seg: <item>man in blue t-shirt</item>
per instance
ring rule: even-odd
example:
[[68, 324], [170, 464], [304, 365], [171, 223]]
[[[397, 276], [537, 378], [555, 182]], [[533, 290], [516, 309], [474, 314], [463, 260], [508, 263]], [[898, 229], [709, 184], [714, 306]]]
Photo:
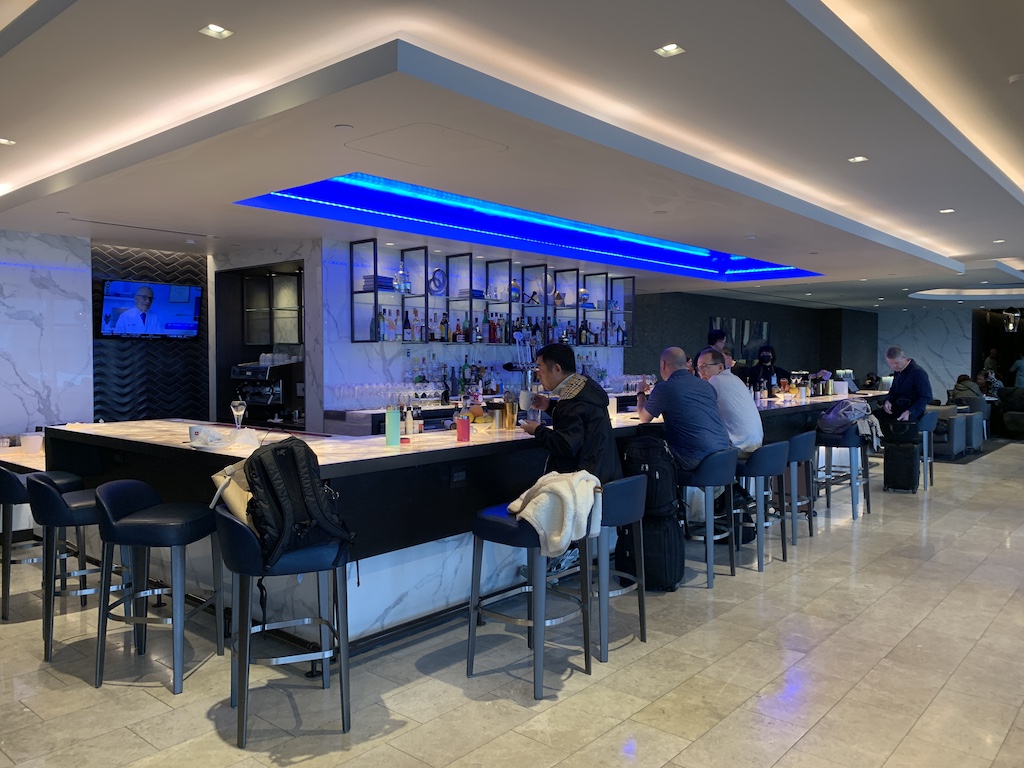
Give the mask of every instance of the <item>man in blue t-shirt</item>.
[[681, 467], [686, 470], [695, 469], [704, 458], [712, 453], [729, 448], [728, 433], [719, 414], [716, 392], [711, 385], [686, 370], [686, 353], [679, 347], [670, 347], [661, 354], [659, 374], [664, 381], [656, 384], [649, 396], [638, 392], [638, 414], [641, 422], [647, 422], [660, 415], [664, 416], [667, 441]]

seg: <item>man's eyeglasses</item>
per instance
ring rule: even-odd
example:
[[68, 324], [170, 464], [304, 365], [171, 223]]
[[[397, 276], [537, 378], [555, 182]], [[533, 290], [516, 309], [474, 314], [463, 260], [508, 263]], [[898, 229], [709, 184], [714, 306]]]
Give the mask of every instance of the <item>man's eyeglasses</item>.
[[697, 371], [703, 371], [709, 367], [723, 364], [719, 363], [711, 362], [709, 363], [701, 364], [697, 366]]

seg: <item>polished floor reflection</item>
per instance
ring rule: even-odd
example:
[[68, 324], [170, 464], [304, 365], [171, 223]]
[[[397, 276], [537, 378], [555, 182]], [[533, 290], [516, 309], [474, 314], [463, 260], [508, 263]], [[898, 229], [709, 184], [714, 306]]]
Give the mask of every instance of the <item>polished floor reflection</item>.
[[693, 545], [692, 576], [676, 594], [649, 594], [649, 642], [634, 638], [635, 601], [623, 597], [614, 608], [610, 661], [583, 675], [578, 625], [568, 624], [551, 633], [543, 702], [532, 700], [531, 665], [522, 634], [491, 623], [481, 629], [475, 678], [465, 678], [466, 621], [455, 621], [355, 658], [352, 682], [354, 725], [350, 734], [341, 734], [337, 687], [323, 692], [298, 669], [254, 668], [249, 750], [234, 747], [235, 712], [228, 707], [229, 662], [215, 656], [212, 633], [189, 632], [188, 671], [182, 696], [169, 694], [170, 638], [154, 632], [146, 658], [133, 657], [111, 642], [104, 688], [92, 688], [95, 611], [68, 604], [56, 622], [55, 663], [41, 662], [39, 570], [15, 567], [12, 620], [0, 626], [0, 765], [51, 766], [350, 766], [637, 766], [825, 768], [900, 767], [1006, 768], [1024, 765], [1024, 576], [1023, 445], [1011, 444], [968, 465], [937, 465], [935, 487], [915, 495], [881, 493], [880, 470], [873, 473], [873, 514], [851, 521], [848, 490], [836, 493], [833, 513], [819, 516], [819, 536], [808, 540], [805, 527], [788, 563], [772, 560], [762, 574], [752, 568], [753, 548], [747, 545], [738, 576], [721, 575], [712, 591], [704, 590], [700, 545]]

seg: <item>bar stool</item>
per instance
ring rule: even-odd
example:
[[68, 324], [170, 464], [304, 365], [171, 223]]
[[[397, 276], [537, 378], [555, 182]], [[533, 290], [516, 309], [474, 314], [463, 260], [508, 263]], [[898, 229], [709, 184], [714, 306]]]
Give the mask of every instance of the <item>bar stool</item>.
[[853, 520], [858, 518], [859, 496], [860, 485], [864, 487], [866, 513], [871, 514], [870, 485], [870, 470], [868, 450], [868, 444], [859, 432], [858, 426], [855, 422], [843, 432], [836, 434], [823, 432], [819, 429], [816, 433], [816, 446], [825, 448], [825, 476], [824, 474], [827, 507], [831, 510], [832, 485], [835, 478], [832, 468], [832, 448], [848, 448], [850, 459], [850, 478], [852, 513]]
[[[339, 658], [341, 697], [342, 731], [347, 734], [351, 727], [351, 712], [349, 678], [349, 652], [346, 566], [348, 561], [347, 545], [340, 550], [337, 542], [329, 542], [284, 554], [272, 568], [265, 567], [259, 540], [254, 531], [220, 505], [216, 511], [216, 527], [225, 564], [232, 573], [232, 673], [231, 706], [237, 706], [237, 747], [245, 748], [247, 739], [249, 667], [253, 662], [272, 666], [320, 660], [322, 685], [325, 690], [330, 686], [330, 658]], [[318, 616], [292, 619], [252, 625], [252, 589], [254, 579], [270, 576], [298, 575], [316, 572], [318, 591]], [[276, 657], [252, 657], [251, 636], [267, 631], [311, 624], [320, 625], [320, 650]], [[333, 581], [334, 598], [328, 610], [328, 577]]]
[[[528, 522], [508, 512], [507, 505], [496, 505], [479, 511], [473, 525], [473, 552], [469, 609], [469, 633], [467, 653], [467, 677], [473, 676], [477, 626], [481, 616], [488, 616], [507, 623], [528, 628], [528, 643], [533, 652], [533, 676], [534, 698], [539, 701], [543, 698], [544, 640], [546, 627], [559, 625], [582, 615], [585, 665], [585, 674], [592, 674], [590, 626], [590, 607], [591, 561], [587, 537], [578, 542], [580, 553], [580, 590], [578, 598], [571, 598], [575, 605], [570, 612], [550, 619], [546, 618], [547, 579], [546, 575], [547, 557], [541, 554], [539, 534]], [[480, 596], [484, 541], [527, 549], [527, 584], [503, 591], [484, 600]], [[527, 618], [523, 619], [485, 608], [492, 603], [520, 593], [530, 593]], [[568, 593], [553, 590], [553, 596], [569, 598]]]
[[[644, 574], [642, 520], [645, 506], [647, 479], [646, 475], [636, 475], [611, 482], [603, 485], [602, 514], [600, 533], [598, 537], [598, 590], [591, 595], [597, 598], [599, 623], [599, 660], [606, 663], [608, 659], [609, 631], [609, 599], [633, 591], [637, 592], [640, 635], [641, 642], [646, 642], [645, 582]], [[609, 565], [611, 532], [621, 526], [630, 526], [635, 548], [636, 575], [617, 570], [611, 570]], [[610, 590], [610, 579], [612, 575], [631, 583], [614, 590]]]
[[[0, 560], [0, 570], [3, 583], [0, 595], [0, 619], [9, 621], [10, 607], [10, 578], [12, 565], [37, 563], [43, 560], [41, 556], [14, 558], [15, 551], [39, 547], [34, 541], [22, 542], [15, 544], [13, 540], [13, 514], [15, 505], [28, 504], [29, 500], [26, 485], [26, 479], [30, 473], [17, 473], [0, 466], [0, 537], [2, 541], [2, 560]], [[46, 473], [62, 492], [78, 491], [85, 487], [81, 477], [68, 472], [50, 471]], [[84, 552], [81, 540], [78, 548]]]
[[934, 485], [934, 451], [933, 434], [938, 424], [939, 413], [935, 411], [926, 411], [917, 421], [920, 434], [920, 443], [922, 447], [922, 487], [926, 492], [930, 483]]
[[[764, 557], [765, 529], [767, 525], [765, 513], [765, 494], [766, 482], [769, 478], [783, 475], [787, 467], [789, 444], [788, 441], [771, 443], [763, 445], [737, 464], [736, 471], [737, 478], [752, 478], [754, 482], [754, 493], [756, 504], [756, 522], [758, 571], [764, 571]], [[782, 560], [787, 560], [784, 510], [780, 517], [782, 536]]]
[[[55, 597], [80, 596], [83, 608], [86, 603], [86, 595], [98, 593], [99, 587], [87, 588], [87, 575], [100, 574], [100, 568], [86, 568], [84, 542], [84, 526], [98, 524], [95, 490], [79, 490], [62, 494], [57, 484], [44, 473], [31, 473], [25, 481], [34, 520], [43, 530], [43, 577], [42, 584], [44, 661], [52, 661], [54, 606]], [[76, 528], [78, 545], [78, 569], [69, 572], [67, 565], [68, 554], [58, 552], [58, 542], [64, 539], [68, 527]], [[79, 588], [67, 590], [67, 579], [79, 579]]]
[[[814, 464], [817, 458], [816, 431], [809, 431], [795, 436], [789, 439], [788, 467], [788, 477], [791, 530], [791, 544], [797, 546], [798, 537], [797, 530], [797, 518], [799, 507], [807, 506], [809, 536], [815, 536], [814, 510]], [[799, 492], [798, 471], [802, 465], [808, 496], [801, 496]], [[781, 494], [783, 510], [787, 492], [786, 483], [784, 480]]]
[[[218, 656], [224, 654], [222, 565], [217, 536], [211, 538], [214, 586], [213, 595], [185, 615], [185, 547], [212, 534], [216, 531], [215, 513], [204, 504], [190, 503], [163, 503], [154, 488], [139, 480], [116, 480], [100, 485], [96, 490], [99, 512], [98, 521], [103, 547], [96, 659], [95, 688], [102, 686], [108, 618], [133, 625], [137, 655], [145, 655], [147, 629], [149, 624], [171, 625], [173, 648], [173, 694], [182, 692], [184, 657], [184, 621], [206, 607], [212, 599], [215, 603]], [[121, 598], [111, 604], [109, 600], [113, 569], [113, 551], [115, 545], [132, 548], [130, 579]], [[171, 552], [171, 587], [148, 588], [149, 550], [153, 547], [169, 547]], [[148, 617], [148, 597], [170, 592], [172, 612], [171, 618]], [[126, 606], [125, 617], [114, 614], [112, 610], [122, 604]]]
[[[731, 493], [736, 474], [738, 455], [738, 449], [730, 448], [707, 455], [694, 470], [680, 470], [678, 476], [680, 486], [704, 489], [705, 534], [690, 533], [691, 539], [705, 541], [705, 551], [708, 589], [713, 588], [714, 576], [714, 541], [729, 539], [730, 574], [735, 576], [735, 555], [732, 543], [733, 530]], [[721, 533], [716, 531], [714, 509], [714, 492], [716, 486], [726, 486], [730, 495], [729, 510], [725, 516], [726, 523]], [[708, 521], [711, 521], [711, 536], [707, 534]]]

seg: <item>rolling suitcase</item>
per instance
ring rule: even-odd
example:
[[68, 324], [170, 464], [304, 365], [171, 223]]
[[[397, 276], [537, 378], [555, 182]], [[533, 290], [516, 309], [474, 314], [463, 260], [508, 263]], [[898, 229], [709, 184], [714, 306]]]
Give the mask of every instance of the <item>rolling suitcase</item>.
[[921, 455], [921, 446], [916, 443], [910, 443], [889, 442], [885, 445], [884, 454], [884, 468], [883, 491], [897, 490], [917, 493], [920, 477]]
[[[678, 515], [658, 516], [645, 516], [642, 520], [644, 554], [644, 571], [646, 590], [675, 592], [685, 576], [685, 535], [683, 521]], [[618, 527], [618, 539], [615, 550], [615, 569], [625, 573], [636, 574], [635, 549], [631, 527]]]

